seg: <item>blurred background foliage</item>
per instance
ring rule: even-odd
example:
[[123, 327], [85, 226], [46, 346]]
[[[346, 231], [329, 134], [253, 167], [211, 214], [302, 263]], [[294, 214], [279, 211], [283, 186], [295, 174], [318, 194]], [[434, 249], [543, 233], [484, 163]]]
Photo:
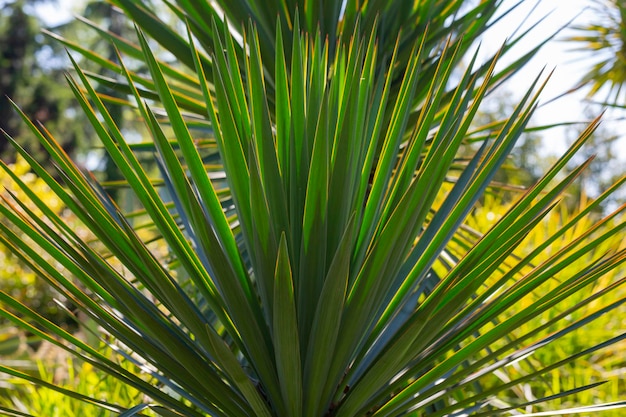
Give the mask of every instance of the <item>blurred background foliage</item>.
[[[7, 95], [17, 101], [28, 116], [39, 121], [63, 140], [64, 148], [104, 180], [114, 185], [119, 176], [113, 165], [93, 146], [92, 135], [64, 79], [67, 62], [63, 45], [40, 33], [45, 24], [35, 12], [38, 5], [52, 0], [17, 0], [0, 2], [0, 127], [14, 137], [19, 137], [23, 125], [8, 103]], [[5, 360], [20, 361], [23, 368], [51, 382], [61, 382], [91, 396], [102, 397], [119, 404], [136, 404], [138, 393], [108, 377], [100, 374], [87, 364], [70, 360], [0, 321], [0, 356]], [[626, 105], [623, 90], [626, 80], [626, 3], [620, 0], [597, 2], [599, 21], [576, 27], [578, 33], [567, 40], [583, 49], [600, 52], [599, 59], [582, 78], [580, 86], [590, 85], [590, 98], [599, 92], [608, 91], [606, 96], [598, 100], [618, 107]], [[550, 140], [540, 131], [528, 131], [494, 181], [498, 184], [508, 184], [506, 188], [495, 189], [482, 200], [469, 219], [468, 226], [478, 233], [487, 231], [507, 209], [512, 197], [539, 178], [545, 167], [552, 162], [542, 149], [542, 141]], [[584, 205], [587, 195], [596, 196], [623, 174], [623, 167], [617, 164], [615, 139], [620, 136], [607, 125], [595, 131], [591, 144], [578, 157], [584, 159], [593, 153], [597, 159], [571, 190], [569, 198], [538, 227], [530, 233], [521, 249], [529, 251], [546, 238], [554, 228], [568, 220], [573, 208]], [[555, 405], [559, 406], [614, 401], [626, 394], [626, 342], [622, 343], [591, 357], [583, 358], [581, 366], [552, 371], [544, 385], [555, 392], [598, 380], [610, 381], [594, 391], [581, 393]], [[70, 330], [88, 332], [88, 328], [80, 329], [68, 303], [51, 290], [4, 248], [0, 246], [0, 288], [57, 323], [64, 323]], [[50, 391], [8, 379], [0, 380], [0, 405], [16, 407], [26, 414], [53, 416], [104, 416], [103, 411]], [[563, 349], [571, 353], [583, 348], [585, 333], [574, 332], [557, 345], [537, 352], [530, 358], [510, 367], [499, 375], [502, 380], [515, 379], [521, 368], [551, 362], [564, 354], [553, 349]], [[78, 2], [77, 11], [112, 32], [122, 36], [133, 29], [110, 4], [102, 1]], [[117, 59], [111, 46], [76, 20], [48, 29], [72, 39], [80, 39], [83, 45], [113, 60]], [[12, 164], [13, 171], [45, 201], [55, 201], [54, 194], [29, 171], [25, 162], [16, 158], [4, 139], [0, 137], [0, 157]], [[492, 98], [479, 116], [478, 125], [497, 124], [512, 111], [514, 101], [506, 93]], [[623, 306], [618, 315], [605, 316], [596, 322], [594, 339], [607, 339], [626, 327], [626, 310]], [[122, 106], [110, 106], [116, 121], [128, 132], [141, 135], [131, 112], [125, 113]], [[76, 219], [57, 202], [54, 207], [75, 230], [80, 230]], [[624, 203], [623, 191], [603, 206], [605, 211]], [[42, 361], [54, 361], [63, 372], [50, 374], [41, 365]], [[608, 247], [625, 247], [626, 237], [617, 236], [604, 244]], [[118, 202], [131, 205], [113, 187], [110, 191]], [[603, 278], [605, 284], [624, 277], [615, 272]], [[102, 86], [100, 92], [110, 95], [113, 103], [118, 93]], [[619, 299], [626, 295], [623, 289], [604, 296]], [[529, 393], [522, 390], [516, 393], [520, 399], [530, 401]], [[10, 179], [0, 172], [0, 183], [4, 187]], [[534, 300], [530, 296], [518, 305], [520, 309]], [[576, 229], [562, 239], [576, 239]], [[107, 77], [119, 76], [102, 71], [100, 75]], [[618, 417], [621, 411], [602, 415]], [[594, 308], [593, 302], [584, 313], [591, 313]], [[520, 335], [529, 329], [520, 328]], [[546, 334], [556, 329], [546, 328]], [[588, 226], [581, 223], [581, 231]], [[594, 116], [599, 108], [593, 107]], [[558, 275], [552, 281], [558, 283]]]
[[[66, 67], [65, 59], [59, 59], [63, 52], [59, 45], [49, 41], [41, 32], [42, 22], [33, 15], [36, 6], [44, 0], [18, 0], [0, 3], [0, 93], [0, 127], [10, 134], [19, 136], [23, 126], [9, 104], [8, 96], [21, 102], [28, 115], [44, 124], [50, 129], [58, 130], [61, 134], [64, 148], [70, 152], [74, 152], [79, 143], [87, 145], [87, 137], [84, 126], [73, 102], [71, 92], [66, 88], [63, 72]], [[5, 161], [13, 158], [14, 151], [7, 148], [7, 142], [3, 137], [0, 141], [0, 154]], [[38, 148], [33, 141], [33, 148]]]
[[[94, 146], [94, 136], [91, 127], [67, 86], [65, 74], [69, 66], [69, 59], [64, 45], [46, 34], [53, 33], [80, 40], [82, 46], [113, 61], [117, 60], [114, 48], [100, 36], [78, 19], [51, 25], [47, 24], [44, 16], [37, 12], [42, 6], [60, 7], [59, 0], [8, 0], [0, 3], [0, 127], [12, 137], [20, 137], [25, 127], [20, 118], [9, 103], [9, 98], [18, 103], [28, 117], [41, 123], [48, 130], [57, 133], [66, 152], [79, 161], [88, 169], [96, 172], [99, 180], [115, 182], [121, 178], [116, 166], [110, 162], [106, 153]], [[134, 30], [122, 13], [105, 0], [77, 1], [72, 3], [73, 12], [85, 17], [111, 32], [123, 37]], [[110, 105], [109, 110], [119, 126], [138, 135], [142, 132], [134, 114], [122, 106]], [[9, 146], [3, 135], [0, 139], [0, 158], [12, 163], [15, 153]], [[91, 70], [104, 77], [120, 77], [88, 61], [78, 59], [87, 71]], [[112, 101], [121, 98], [119, 93], [102, 84], [98, 89], [99, 93], [110, 96]], [[43, 151], [36, 140], [24, 144], [30, 149]], [[119, 191], [113, 189], [109, 191], [114, 199]]]
[[[81, 393], [100, 400], [105, 400], [120, 404], [141, 403], [143, 394], [115, 378], [97, 371], [92, 365], [74, 359], [55, 350], [56, 369], [51, 373], [49, 364], [50, 358], [41, 358], [31, 361], [31, 370], [45, 381], [76, 390]], [[0, 389], [4, 393], [0, 398], [0, 407], [4, 406], [31, 415], [51, 417], [109, 417], [117, 414], [93, 405], [64, 395], [57, 391], [34, 385], [16, 378], [7, 378], [1, 381]], [[149, 409], [141, 414], [146, 417], [155, 416]], [[127, 362], [121, 365], [127, 368], [132, 365]], [[109, 349], [103, 345], [102, 350]], [[43, 365], [46, 360], [49, 366]]]
[[[62, 307], [67, 304], [65, 299], [59, 299], [59, 295], [51, 290], [49, 286], [36, 278], [35, 274], [23, 266], [19, 259], [4, 247], [0, 245], [0, 264], [2, 268], [0, 283], [0, 289], [18, 299], [27, 300], [30, 307], [35, 310], [40, 311], [47, 318], [58, 323], [63, 323], [70, 328], [75, 328], [74, 321]], [[80, 231], [75, 216], [68, 211], [64, 210], [62, 203], [42, 180], [29, 171], [30, 167], [23, 159], [19, 158], [10, 166], [15, 174], [30, 187], [32, 191], [50, 203], [55, 212], [61, 216], [67, 224], [71, 225]], [[3, 194], [5, 189], [11, 188], [15, 189], [11, 179], [6, 173], [2, 172], [0, 176], [0, 182]], [[21, 201], [28, 201], [25, 195], [15, 195]], [[30, 209], [38, 212], [37, 208], [31, 205]], [[0, 321], [0, 325], [6, 325], [5, 321]]]
[[[592, 355], [582, 358], [576, 365], [555, 369], [545, 376], [546, 380], [544, 386], [546, 391], [539, 394], [550, 395], [564, 389], [571, 389], [581, 385], [582, 381], [589, 383], [601, 381], [609, 381], [604, 385], [593, 391], [579, 393], [565, 399], [558, 399], [549, 405], [552, 409], [569, 408], [579, 404], [591, 404], [622, 399], [626, 393], [626, 359], [623, 354], [626, 350], [626, 340]], [[598, 319], [593, 326], [583, 331], [576, 331], [565, 337], [558, 343], [546, 349], [540, 349], [527, 359], [507, 368], [505, 372], [496, 374], [502, 380], [511, 380], [533, 367], [539, 367], [543, 363], [551, 363], [562, 355], [581, 352], [587, 340], [597, 337], [603, 340], [613, 337], [626, 327], [626, 306], [622, 305], [617, 310]], [[555, 230], [572, 219], [572, 206], [577, 205], [581, 209], [587, 204], [584, 195], [571, 195], [557, 210], [553, 211], [534, 229], [528, 235], [516, 254], [520, 256], [526, 255], [552, 235]], [[595, 312], [600, 304], [597, 299], [573, 314], [567, 314], [568, 309], [599, 289], [624, 278], [624, 271], [613, 271], [594, 284], [585, 292], [578, 293], [559, 306], [551, 310], [551, 317], [562, 314], [566, 322], [571, 323]], [[533, 294], [521, 300], [517, 307], [519, 311], [526, 308], [561, 282], [564, 277], [576, 270], [576, 267], [597, 257], [610, 248], [626, 248], [626, 236], [615, 235], [585, 257], [573, 263], [545, 285], [536, 289]], [[468, 226], [478, 232], [485, 232], [496, 223], [509, 207], [502, 204], [502, 198], [496, 194], [488, 194], [484, 200], [477, 206], [468, 220]], [[580, 235], [593, 221], [593, 216], [589, 216], [560, 238], [563, 243], [575, 241]], [[618, 300], [626, 296], [626, 289], [622, 287], [605, 295], [601, 298], [606, 301]], [[528, 395], [537, 395], [539, 391], [516, 390], [517, 399], [532, 400]], [[602, 417], [617, 417], [623, 415], [623, 410], [601, 412]], [[541, 324], [534, 322], [518, 328], [515, 333], [523, 334], [530, 329], [529, 324], [535, 327]], [[539, 262], [553, 255], [549, 252], [543, 252], [537, 260]], [[544, 335], [558, 331], [557, 327], [544, 328]]]

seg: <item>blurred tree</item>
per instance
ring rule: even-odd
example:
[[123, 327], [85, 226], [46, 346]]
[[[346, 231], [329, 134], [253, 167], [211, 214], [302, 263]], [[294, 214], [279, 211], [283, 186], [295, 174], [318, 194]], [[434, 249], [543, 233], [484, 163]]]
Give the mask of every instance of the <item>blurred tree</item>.
[[[17, 114], [13, 109], [7, 97], [11, 97], [18, 102], [28, 116], [46, 125], [48, 129], [52, 129], [62, 132], [59, 136], [66, 151], [72, 152], [85, 135], [85, 129], [74, 120], [78, 113], [71, 110], [74, 101], [65, 83], [61, 62], [54, 59], [55, 52], [50, 41], [39, 33], [43, 23], [31, 14], [35, 7], [47, 0], [18, 0], [11, 2], [4, 2], [0, 8], [0, 127], [13, 137], [20, 137], [20, 130], [24, 127]], [[14, 151], [7, 149], [7, 140], [2, 136], [0, 140], [0, 154], [6, 160], [13, 160], [12, 155]], [[25, 146], [39, 148], [34, 142], [26, 142]]]
[[[32, 57], [32, 53], [34, 37], [34, 29], [31, 18], [24, 11], [21, 2], [6, 4], [1, 10], [0, 18], [2, 23], [0, 27], [5, 28], [0, 35], [0, 89], [3, 93], [0, 99], [0, 126], [11, 135], [15, 136], [20, 124], [16, 119], [9, 105], [7, 96], [17, 97], [19, 83], [25, 78], [26, 57]], [[2, 150], [6, 147], [6, 141], [1, 141], [0, 146]]]
[[[38, 8], [46, 3], [55, 5], [57, 0], [17, 0], [5, 2], [0, 1], [0, 127], [13, 137], [18, 138], [24, 146], [38, 153], [41, 145], [30, 141], [30, 135], [22, 135], [23, 124], [10, 103], [8, 97], [15, 101], [29, 118], [41, 122], [49, 130], [60, 132], [59, 137], [65, 150], [89, 164], [90, 169], [100, 172], [99, 178], [107, 184], [120, 179], [120, 173], [105, 154], [93, 148], [89, 126], [73, 97], [70, 89], [66, 88], [65, 72], [69, 64], [64, 45], [57, 40], [43, 34], [42, 29], [76, 39], [81, 39], [83, 46], [97, 52], [113, 62], [117, 61], [115, 49], [92, 29], [76, 19], [51, 27], [37, 17]], [[75, 2], [72, 6], [95, 25], [114, 35], [125, 37], [134, 31], [120, 11], [104, 0]], [[111, 104], [109, 110], [119, 126], [132, 131], [135, 127], [131, 120], [134, 116], [122, 106]], [[7, 140], [0, 134], [0, 157], [7, 161], [14, 161], [13, 149], [7, 149]], [[123, 99], [123, 94], [108, 87], [103, 82], [97, 90], [115, 100]], [[95, 65], [93, 69], [99, 76], [114, 79], [119, 75]], [[113, 187], [108, 191], [115, 200], [119, 198], [117, 188]], [[90, 69], [90, 63], [83, 63], [86, 69]]]

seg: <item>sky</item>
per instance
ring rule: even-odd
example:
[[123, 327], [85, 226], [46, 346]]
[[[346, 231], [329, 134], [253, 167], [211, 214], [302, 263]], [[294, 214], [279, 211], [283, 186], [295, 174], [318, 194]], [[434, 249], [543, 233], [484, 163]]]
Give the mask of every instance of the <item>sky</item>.
[[[560, 154], [566, 149], [567, 138], [571, 138], [573, 129], [582, 130], [587, 119], [584, 113], [585, 108], [589, 106], [585, 98], [587, 90], [581, 90], [554, 101], [552, 99], [561, 95], [575, 86], [592, 62], [592, 55], [571, 52], [572, 44], [561, 41], [565, 36], [574, 33], [566, 28], [543, 48], [524, 69], [509, 82], [505, 88], [511, 93], [514, 99], [521, 97], [544, 66], [547, 72], [555, 70], [542, 94], [540, 103], [547, 103], [540, 106], [532, 121], [533, 125], [544, 125], [565, 122], [582, 122], [575, 128], [557, 128], [544, 132], [544, 149], [547, 153]], [[546, 17], [524, 40], [516, 49], [526, 52], [544, 40], [546, 36], [554, 33], [572, 21], [576, 24], [583, 24], [598, 18], [588, 6], [593, 3], [598, 4], [601, 0], [526, 0], [508, 16], [483, 37], [481, 48], [485, 56], [498, 50], [505, 38], [511, 36], [511, 31], [516, 28], [528, 17], [523, 29]], [[69, 20], [74, 12], [81, 10], [71, 10], [81, 3], [70, 0], [58, 0], [56, 5], [48, 3], [38, 7], [38, 15], [52, 25]], [[626, 111], [608, 111], [604, 117], [604, 125], [611, 131], [626, 131], [626, 122], [618, 120], [626, 116]], [[626, 133], [619, 143], [619, 154], [626, 162]], [[505, 10], [518, 2], [518, 0], [505, 0], [501, 10]], [[508, 62], [505, 56], [501, 62], [503, 66]], [[594, 112], [600, 112], [601, 108], [595, 107]], [[512, 59], [518, 55], [511, 55]]]
[[[582, 130], [589, 119], [585, 114], [585, 109], [590, 108], [593, 115], [599, 114], [603, 109], [599, 106], [591, 106], [586, 98], [588, 89], [584, 88], [552, 101], [577, 85], [587, 69], [595, 62], [593, 53], [573, 51], [574, 43], [562, 41], [565, 37], [573, 35], [576, 31], [565, 27], [554, 39], [544, 46], [519, 74], [514, 77], [506, 87], [514, 97], [520, 98], [544, 66], [546, 72], [554, 71], [541, 95], [540, 105], [531, 122], [536, 125], [546, 125], [564, 122], [583, 122], [575, 127], [551, 129], [543, 133], [545, 150], [552, 154], [561, 154], [566, 148], [566, 138], [572, 139], [573, 132]], [[587, 23], [600, 21], [595, 11], [588, 7], [591, 3], [599, 4], [603, 0], [553, 0], [533, 1], [527, 0], [517, 10], [496, 26], [483, 38], [481, 47], [492, 53], [498, 49], [503, 39], [528, 16], [524, 29], [542, 20], [528, 35], [518, 47], [525, 52], [542, 42], [545, 38], [571, 23], [581, 25]], [[607, 110], [603, 118], [603, 124], [611, 131], [626, 131], [626, 122], [619, 120], [626, 116], [626, 110]], [[626, 161], [626, 134], [618, 143], [619, 156]], [[518, 1], [504, 0], [503, 10]], [[598, 102], [607, 97], [601, 91], [597, 98]], [[501, 65], [511, 61], [504, 59]]]

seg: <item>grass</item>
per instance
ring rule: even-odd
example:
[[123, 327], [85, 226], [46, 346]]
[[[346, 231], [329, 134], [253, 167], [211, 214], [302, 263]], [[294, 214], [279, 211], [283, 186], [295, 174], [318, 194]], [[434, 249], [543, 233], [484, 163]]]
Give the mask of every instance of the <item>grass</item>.
[[[62, 351], [45, 344], [46, 356], [32, 361], [29, 372], [48, 384], [53, 384], [65, 389], [74, 391], [88, 397], [130, 407], [143, 401], [144, 397], [142, 393], [113, 377], [97, 370], [91, 365], [73, 358]], [[20, 378], [10, 378], [3, 381], [4, 385], [9, 390], [4, 390], [0, 400], [0, 406], [23, 413], [27, 415], [53, 417], [112, 417], [120, 414], [97, 405], [70, 397], [57, 390], [50, 389], [45, 386], [35, 385]], [[124, 368], [137, 372], [128, 362], [120, 363]], [[148, 410], [136, 415], [151, 416], [155, 415]], [[102, 352], [111, 351], [103, 345]]]

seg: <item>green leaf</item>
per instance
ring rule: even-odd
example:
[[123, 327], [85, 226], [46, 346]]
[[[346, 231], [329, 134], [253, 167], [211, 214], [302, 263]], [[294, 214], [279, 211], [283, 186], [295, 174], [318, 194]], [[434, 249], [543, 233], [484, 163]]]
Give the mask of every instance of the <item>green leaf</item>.
[[241, 392], [256, 415], [261, 416], [271, 416], [266, 404], [261, 397], [258, 391], [244, 371], [234, 354], [214, 330], [209, 326], [207, 326], [207, 333], [209, 336], [209, 342], [212, 350], [216, 356], [216, 361], [223, 369]]
[[350, 258], [354, 243], [354, 218], [352, 218], [345, 232], [325, 278], [313, 320], [306, 357], [304, 371], [304, 391], [305, 395], [304, 410], [307, 416], [314, 416], [329, 405], [330, 399], [326, 397], [332, 393], [331, 380], [328, 378], [341, 326], [347, 292], [348, 280], [350, 272]]
[[303, 399], [302, 374], [298, 324], [293, 279], [285, 235], [281, 236], [276, 266], [274, 291], [273, 316], [273, 335], [275, 347], [275, 357], [280, 384], [287, 415], [302, 415]]

